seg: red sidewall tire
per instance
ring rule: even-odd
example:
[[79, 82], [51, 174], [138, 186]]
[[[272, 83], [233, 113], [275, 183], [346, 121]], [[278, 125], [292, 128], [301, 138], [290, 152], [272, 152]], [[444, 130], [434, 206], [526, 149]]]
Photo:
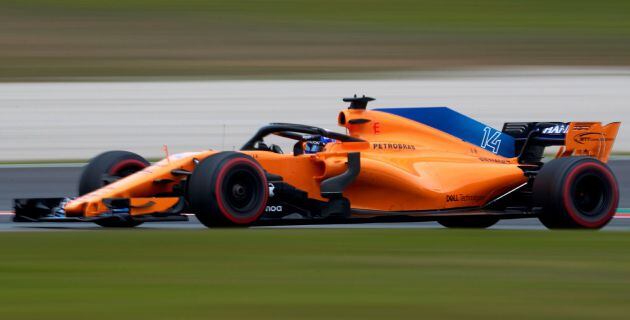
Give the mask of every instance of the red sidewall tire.
[[[79, 181], [79, 195], [84, 195], [100, 188], [106, 185], [103, 178], [105, 175], [123, 177], [132, 174], [149, 166], [150, 164], [146, 159], [134, 153], [126, 151], [116, 151], [105, 152], [93, 158], [84, 168]], [[95, 222], [97, 224], [104, 227], [125, 228], [138, 226], [143, 223], [130, 219], [121, 220], [107, 220]]]
[[[563, 187], [563, 207], [574, 222], [583, 227], [597, 229], [602, 227], [608, 223], [615, 215], [619, 200], [619, 193], [617, 183], [615, 177], [609, 169], [601, 164], [596, 162], [586, 162], [577, 165], [570, 171], [565, 179]], [[591, 220], [584, 217], [575, 206], [571, 193], [572, 187], [579, 175], [589, 170], [589, 169], [601, 175], [602, 178], [606, 180], [610, 189], [610, 194], [605, 196], [612, 197], [608, 201], [604, 214], [596, 219]]]
[[111, 168], [107, 171], [111, 175], [118, 175], [124, 172], [129, 171], [137, 172], [147, 167], [149, 165], [145, 162], [137, 159], [126, 159], [114, 164], [113, 164]]
[[146, 159], [134, 153], [126, 151], [109, 151], [98, 155], [89, 161], [89, 162], [83, 169], [79, 182], [79, 195], [83, 195], [100, 188], [104, 186], [103, 175], [110, 175], [114, 176], [123, 173], [123, 176], [139, 171], [151, 165]]
[[599, 229], [603, 227], [614, 217], [619, 201], [619, 191], [617, 182], [614, 175], [607, 165], [594, 158], [582, 157], [567, 157], [553, 160], [545, 164], [541, 169], [535, 179], [533, 190], [533, 206], [539, 209], [539, 220], [550, 229], [563, 228]]
[[[203, 224], [210, 227], [247, 226], [257, 221], [265, 210], [269, 195], [268, 183], [264, 171], [257, 161], [248, 155], [236, 152], [222, 152], [202, 160], [194, 170], [188, 185], [187, 197], [192, 210]], [[235, 193], [238, 188], [244, 190], [241, 195]]]
[[[268, 192], [266, 176], [258, 164], [253, 160], [246, 158], [235, 158], [229, 160], [225, 163], [217, 174], [215, 185], [215, 196], [219, 209], [223, 216], [235, 224], [250, 224], [258, 220], [258, 219], [264, 212], [268, 198]], [[244, 217], [240, 217], [234, 213], [226, 202], [222, 187], [225, 177], [230, 170], [239, 165], [240, 164], [244, 164], [254, 169], [258, 172], [259, 177], [262, 181], [263, 198], [254, 215]]]

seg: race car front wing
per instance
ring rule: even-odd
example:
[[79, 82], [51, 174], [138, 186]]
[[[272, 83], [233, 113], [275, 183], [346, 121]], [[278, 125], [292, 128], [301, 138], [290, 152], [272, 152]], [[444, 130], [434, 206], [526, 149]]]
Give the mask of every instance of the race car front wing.
[[[97, 216], [67, 216], [63, 208], [66, 203], [73, 198], [30, 198], [28, 199], [14, 199], [14, 222], [92, 222], [112, 220], [125, 220], [130, 218], [132, 208], [131, 199], [123, 198], [104, 199], [104, 202], [109, 209], [109, 211]], [[188, 216], [180, 214], [185, 206], [185, 201], [181, 198], [175, 206], [164, 212], [133, 216], [133, 220], [140, 222], [156, 222], [179, 221], [188, 221]]]

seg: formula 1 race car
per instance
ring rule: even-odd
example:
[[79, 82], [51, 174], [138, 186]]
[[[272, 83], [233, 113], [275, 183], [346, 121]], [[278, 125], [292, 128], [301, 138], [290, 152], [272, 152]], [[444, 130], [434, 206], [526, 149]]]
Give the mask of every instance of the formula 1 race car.
[[[124, 151], [109, 151], [95, 157], [86, 165], [80, 178], [78, 198], [15, 199], [15, 220], [32, 222], [73, 221], [92, 222], [107, 227], [134, 227], [144, 222], [186, 220], [189, 213], [194, 213], [200, 222], [209, 227], [340, 222], [434, 220], [447, 227], [486, 228], [505, 218], [537, 217], [548, 228], [601, 228], [611, 220], [617, 209], [619, 192], [615, 176], [606, 163], [621, 123], [602, 124], [597, 122], [509, 122], [499, 131], [445, 107], [366, 109], [371, 97], [356, 97], [343, 99], [351, 105], [338, 114], [338, 124], [348, 130], [346, 135], [307, 125], [274, 123], [261, 128], [238, 152], [204, 151], [172, 155], [152, 165], [139, 155]], [[271, 135], [294, 140], [293, 150], [286, 155], [278, 145], [268, 145], [265, 138]], [[560, 146], [555, 159], [542, 163], [545, 147]]]

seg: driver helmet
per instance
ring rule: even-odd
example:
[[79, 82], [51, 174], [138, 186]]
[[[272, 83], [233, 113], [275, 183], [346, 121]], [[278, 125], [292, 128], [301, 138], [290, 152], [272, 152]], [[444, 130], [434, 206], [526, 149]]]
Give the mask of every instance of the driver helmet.
[[335, 142], [336, 140], [322, 136], [318, 138], [320, 139], [306, 141], [305, 144], [304, 152], [308, 154], [312, 154], [317, 153], [323, 151], [328, 143]]

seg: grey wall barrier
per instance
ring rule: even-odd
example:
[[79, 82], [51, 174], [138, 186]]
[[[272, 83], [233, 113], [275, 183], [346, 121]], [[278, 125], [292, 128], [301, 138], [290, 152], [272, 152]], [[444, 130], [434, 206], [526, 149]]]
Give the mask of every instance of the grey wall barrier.
[[337, 130], [336, 117], [339, 109], [345, 107], [340, 98], [357, 93], [376, 97], [370, 107], [448, 106], [499, 129], [504, 121], [562, 121], [577, 120], [624, 121], [614, 150], [630, 152], [630, 77], [615, 75], [523, 75], [514, 77], [503, 75], [492, 77], [437, 78], [390, 80], [214, 81], [148, 82], [22, 83], [0, 83], [0, 161], [72, 159], [87, 159], [104, 150], [127, 149], [151, 158], [163, 156], [163, 145], [168, 145], [171, 153], [208, 149], [232, 149], [241, 145], [260, 126], [270, 122], [290, 122], [311, 124]]

